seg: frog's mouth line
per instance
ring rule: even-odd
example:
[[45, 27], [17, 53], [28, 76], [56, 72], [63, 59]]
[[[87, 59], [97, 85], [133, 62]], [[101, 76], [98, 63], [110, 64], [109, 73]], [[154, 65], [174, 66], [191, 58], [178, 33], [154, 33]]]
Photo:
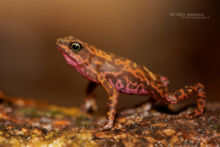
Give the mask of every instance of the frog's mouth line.
[[62, 52], [63, 52], [62, 48], [58, 45], [57, 46], [58, 50]]

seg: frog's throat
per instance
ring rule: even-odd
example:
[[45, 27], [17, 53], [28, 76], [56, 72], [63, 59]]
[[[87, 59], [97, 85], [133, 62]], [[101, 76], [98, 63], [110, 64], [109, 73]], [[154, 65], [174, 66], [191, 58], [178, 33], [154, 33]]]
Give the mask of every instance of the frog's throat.
[[80, 75], [81, 75], [87, 79], [96, 83], [97, 83], [99, 82], [95, 79], [87, 75], [88, 73], [89, 72], [85, 72], [85, 68], [83, 68], [82, 64], [78, 63], [75, 59], [68, 55], [63, 51], [61, 50], [62, 53], [67, 63], [75, 68], [78, 73], [80, 73]]
[[83, 69], [80, 65], [80, 64], [76, 62], [78, 61], [76, 61], [64, 52], [62, 52], [63, 55], [67, 63], [75, 68], [77, 71], [78, 72], [81, 74], [83, 74]]

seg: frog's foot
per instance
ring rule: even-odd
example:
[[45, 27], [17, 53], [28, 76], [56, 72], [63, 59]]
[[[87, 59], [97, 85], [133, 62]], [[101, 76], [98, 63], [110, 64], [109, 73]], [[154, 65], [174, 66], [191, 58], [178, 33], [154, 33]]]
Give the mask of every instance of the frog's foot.
[[85, 112], [87, 112], [91, 110], [92, 111], [97, 111], [98, 109], [95, 99], [92, 97], [87, 97], [83, 100], [85, 100], [82, 106], [82, 110]]
[[99, 130], [103, 131], [104, 130], [108, 130], [113, 128], [113, 121], [108, 121], [105, 125], [100, 127]]
[[202, 110], [196, 109], [198, 110], [195, 110], [186, 115], [187, 118], [191, 119], [199, 116], [203, 114], [203, 108]]

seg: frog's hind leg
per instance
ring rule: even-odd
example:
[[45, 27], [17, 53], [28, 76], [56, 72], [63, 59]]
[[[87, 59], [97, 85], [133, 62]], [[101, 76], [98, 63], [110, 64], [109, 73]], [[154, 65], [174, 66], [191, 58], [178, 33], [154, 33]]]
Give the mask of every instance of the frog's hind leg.
[[197, 98], [197, 109], [192, 112], [187, 116], [190, 118], [192, 118], [203, 114], [205, 107], [206, 101], [206, 97], [204, 89], [204, 85], [203, 85], [200, 83], [196, 84], [193, 86], [185, 86], [184, 88], [177, 90], [174, 92], [173, 93], [169, 92], [168, 92], [167, 88], [162, 85], [164, 84], [153, 82], [151, 83], [153, 94], [157, 97], [158, 97], [163, 101], [167, 102], [172, 103], [172, 104], [177, 103], [186, 99], [195, 94], [196, 94]]
[[84, 102], [82, 106], [82, 110], [85, 112], [86, 112], [90, 110], [95, 111], [97, 111], [98, 108], [96, 102], [94, 98], [94, 91], [98, 84], [90, 81], [86, 89], [86, 97], [84, 98]]

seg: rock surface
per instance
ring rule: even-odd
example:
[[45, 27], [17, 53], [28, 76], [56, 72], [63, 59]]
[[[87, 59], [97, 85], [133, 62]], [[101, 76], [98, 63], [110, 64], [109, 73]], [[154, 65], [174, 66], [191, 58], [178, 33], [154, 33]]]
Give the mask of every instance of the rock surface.
[[102, 131], [98, 129], [98, 125], [102, 124], [105, 120], [105, 114], [93, 113], [89, 115], [84, 113], [78, 108], [74, 107], [72, 108], [56, 106], [51, 104], [44, 103], [18, 97], [12, 97], [0, 92], [0, 146], [62, 146], [130, 146], [188, 146], [219, 146], [220, 142], [220, 104], [217, 103], [207, 104], [206, 111], [204, 115], [200, 117], [192, 119], [186, 119], [183, 114], [190, 110], [189, 109], [177, 115], [166, 113], [162, 113], [155, 110], [150, 110], [148, 113], [144, 112], [134, 112], [133, 114], [119, 113], [113, 129]]

